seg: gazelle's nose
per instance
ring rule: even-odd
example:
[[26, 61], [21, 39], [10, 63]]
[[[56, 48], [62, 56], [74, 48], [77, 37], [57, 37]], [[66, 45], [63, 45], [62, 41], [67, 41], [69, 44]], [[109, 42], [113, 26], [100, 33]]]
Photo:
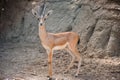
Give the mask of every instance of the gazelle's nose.
[[41, 22], [39, 22], [39, 26], [42, 26], [44, 24]]
[[42, 26], [43, 24], [43, 20], [41, 19], [40, 18], [39, 26]]

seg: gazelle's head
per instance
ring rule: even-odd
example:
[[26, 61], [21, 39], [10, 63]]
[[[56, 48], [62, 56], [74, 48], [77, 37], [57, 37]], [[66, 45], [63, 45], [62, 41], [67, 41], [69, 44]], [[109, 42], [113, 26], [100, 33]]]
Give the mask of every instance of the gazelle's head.
[[44, 25], [46, 20], [48, 17], [48, 16], [54, 11], [50, 10], [45, 14], [46, 5], [45, 4], [45, 0], [44, 1], [42, 5], [43, 6], [36, 6], [33, 10], [32, 8], [32, 13], [39, 21], [39, 26], [43, 26]]

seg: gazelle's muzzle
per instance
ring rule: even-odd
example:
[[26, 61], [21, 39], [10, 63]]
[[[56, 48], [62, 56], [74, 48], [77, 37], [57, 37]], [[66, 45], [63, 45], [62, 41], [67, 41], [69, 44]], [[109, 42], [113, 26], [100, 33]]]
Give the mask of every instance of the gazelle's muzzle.
[[39, 26], [42, 26], [44, 23], [44, 17], [41, 17], [39, 22]]

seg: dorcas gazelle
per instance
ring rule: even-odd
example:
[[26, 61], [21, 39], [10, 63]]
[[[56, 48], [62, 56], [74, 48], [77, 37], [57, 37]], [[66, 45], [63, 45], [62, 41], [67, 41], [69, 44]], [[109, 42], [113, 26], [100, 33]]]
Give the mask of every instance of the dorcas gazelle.
[[48, 55], [48, 66], [49, 66], [48, 68], [49, 80], [52, 80], [52, 63], [53, 51], [56, 50], [66, 49], [70, 54], [72, 57], [72, 59], [68, 67], [65, 71], [69, 71], [67, 70], [71, 69], [69, 68], [73, 66], [73, 61], [74, 63], [76, 57], [78, 60], [78, 68], [76, 72], [75, 76], [78, 76], [80, 67], [81, 65], [81, 61], [82, 59], [79, 52], [78, 53], [77, 44], [80, 38], [78, 34], [74, 32], [69, 32], [55, 33], [57, 34], [47, 32], [46, 29], [45, 25], [45, 21], [52, 12], [52, 10], [48, 11], [46, 15], [45, 12], [46, 7], [45, 3], [45, 0], [44, 1], [42, 6], [38, 6], [33, 9], [32, 10], [33, 15], [37, 17], [39, 21], [38, 28], [39, 26], [39, 37], [41, 41], [43, 47], [45, 48]]

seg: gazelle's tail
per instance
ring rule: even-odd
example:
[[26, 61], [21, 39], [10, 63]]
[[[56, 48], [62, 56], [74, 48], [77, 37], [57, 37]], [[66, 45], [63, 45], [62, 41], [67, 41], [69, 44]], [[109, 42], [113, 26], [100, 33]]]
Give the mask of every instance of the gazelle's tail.
[[77, 45], [78, 44], [79, 46], [80, 42], [80, 37], [79, 37]]

